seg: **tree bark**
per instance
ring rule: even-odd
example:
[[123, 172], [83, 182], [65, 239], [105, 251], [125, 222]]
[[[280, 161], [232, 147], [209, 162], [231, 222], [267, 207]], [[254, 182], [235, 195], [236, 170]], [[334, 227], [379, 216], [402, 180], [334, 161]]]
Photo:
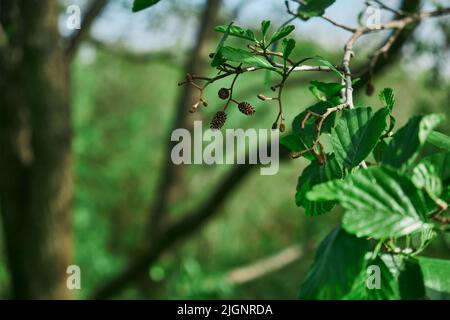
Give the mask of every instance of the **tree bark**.
[[12, 285], [12, 298], [31, 299], [64, 299], [72, 297], [66, 286], [66, 269], [71, 260], [71, 219], [72, 185], [71, 170], [72, 164], [68, 66], [58, 28], [58, 2], [53, 0], [24, 0], [16, 1], [4, 0], [0, 3], [1, 21], [4, 29], [8, 34], [6, 47], [0, 48], [0, 207], [3, 221], [5, 244]]

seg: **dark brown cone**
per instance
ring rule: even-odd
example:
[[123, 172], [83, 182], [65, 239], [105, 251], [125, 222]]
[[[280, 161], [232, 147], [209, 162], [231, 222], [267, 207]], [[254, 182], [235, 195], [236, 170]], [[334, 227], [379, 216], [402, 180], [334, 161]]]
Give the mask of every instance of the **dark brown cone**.
[[226, 113], [223, 111], [218, 111], [213, 118], [211, 122], [210, 127], [212, 129], [218, 129], [222, 128], [226, 121], [227, 117]]
[[239, 103], [238, 107], [241, 112], [246, 115], [252, 115], [256, 112], [252, 105], [246, 102], [242, 102], [240, 103]]
[[218, 93], [218, 96], [223, 100], [225, 100], [229, 98], [230, 94], [230, 90], [226, 88], [221, 88]]

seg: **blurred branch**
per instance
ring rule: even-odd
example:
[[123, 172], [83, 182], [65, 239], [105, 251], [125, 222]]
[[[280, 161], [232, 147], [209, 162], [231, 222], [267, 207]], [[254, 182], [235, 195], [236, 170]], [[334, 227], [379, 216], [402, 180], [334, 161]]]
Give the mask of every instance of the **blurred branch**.
[[139, 52], [135, 52], [131, 51], [119, 46], [108, 44], [100, 40], [90, 37], [86, 40], [96, 48], [103, 51], [108, 52], [112, 54], [130, 62], [138, 63], [163, 62], [169, 64], [172, 66], [176, 65], [177, 61], [178, 61], [177, 56], [173, 54], [170, 50], [159, 51]]
[[71, 61], [75, 55], [79, 47], [82, 42], [89, 34], [92, 26], [96, 19], [101, 13], [108, 3], [108, 0], [94, 0], [88, 9], [82, 21], [81, 28], [70, 37], [67, 49], [66, 50], [66, 54], [68, 61]]
[[[162, 167], [161, 173], [159, 180], [155, 199], [149, 211], [148, 234], [150, 238], [149, 241], [152, 241], [160, 226], [163, 221], [174, 186], [180, 175], [180, 168], [173, 164], [171, 157], [171, 151], [175, 143], [169, 140], [165, 149], [161, 167]], [[217, 17], [221, 4], [221, 0], [208, 0], [205, 8], [202, 14], [202, 18], [198, 30], [196, 42], [185, 67], [185, 71], [192, 74], [201, 73], [208, 49], [208, 41], [212, 35], [211, 31]], [[193, 91], [189, 86], [185, 86], [179, 96], [177, 104], [174, 113], [174, 118], [170, 132], [177, 129], [186, 127], [187, 111], [193, 96]]]
[[[399, 30], [395, 30], [389, 35], [387, 37], [371, 57], [371, 61], [365, 66], [361, 68], [357, 72], [353, 73], [362, 79], [354, 85], [354, 89], [358, 90], [367, 85], [369, 94], [374, 90], [372, 80], [378, 75], [383, 74], [383, 71], [389, 67], [395, 62], [397, 61], [401, 53], [402, 49], [411, 38], [418, 26], [418, 23], [410, 25], [410, 28]], [[412, 13], [416, 12], [420, 9], [421, 1], [419, 0], [403, 0], [402, 4], [399, 7], [399, 11], [403, 13]], [[377, 56], [377, 52], [381, 52], [383, 53]]]
[[229, 283], [236, 285], [247, 283], [263, 277], [270, 273], [277, 271], [287, 266], [301, 258], [305, 254], [301, 245], [293, 245], [271, 256], [264, 258], [246, 266], [234, 269], [227, 274], [226, 278]]
[[104, 299], [115, 296], [132, 282], [139, 279], [141, 275], [146, 273], [149, 267], [159, 258], [161, 254], [169, 249], [181, 240], [197, 232], [208, 221], [219, 212], [219, 208], [225, 203], [237, 184], [241, 183], [251, 169], [255, 165], [239, 165], [232, 170], [218, 185], [210, 197], [196, 209], [185, 214], [183, 218], [169, 226], [161, 230], [153, 242], [149, 244], [142, 254], [138, 257], [124, 270], [94, 293], [93, 299]]

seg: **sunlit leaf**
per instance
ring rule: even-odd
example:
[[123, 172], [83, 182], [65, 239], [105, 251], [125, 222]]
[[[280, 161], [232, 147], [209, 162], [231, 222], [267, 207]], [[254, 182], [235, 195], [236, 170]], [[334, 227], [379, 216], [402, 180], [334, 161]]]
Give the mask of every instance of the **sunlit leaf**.
[[341, 205], [347, 210], [343, 220], [343, 226], [347, 231], [360, 237], [367, 236], [379, 239], [403, 236], [420, 230], [429, 227], [428, 220], [426, 216], [427, 211], [423, 195], [408, 178], [399, 174], [393, 170], [383, 167], [372, 167], [347, 176], [344, 182], [340, 183], [337, 198]]
[[274, 67], [263, 57], [241, 49], [234, 48], [227, 46], [221, 47], [220, 54], [225, 60], [244, 64], [246, 65], [258, 67], [270, 70], [276, 70], [276, 68]]
[[293, 39], [284, 39], [282, 44], [282, 48], [283, 56], [284, 60], [287, 60], [291, 54], [294, 49], [296, 45], [296, 41]]
[[249, 29], [245, 29], [238, 26], [232, 25], [230, 28], [229, 25], [219, 25], [221, 26], [216, 26], [214, 29], [215, 31], [223, 33], [227, 32], [228, 28], [230, 29], [229, 30], [229, 35], [248, 40], [255, 42], [256, 38], [253, 32]]
[[309, 89], [313, 94], [315, 96], [320, 100], [324, 101], [330, 99], [335, 96], [338, 95], [345, 86], [343, 84], [339, 83], [328, 83], [317, 81], [312, 81], [311, 80]]
[[271, 23], [271, 21], [269, 20], [263, 20], [261, 24], [261, 31], [264, 38], [265, 38], [270, 27]]
[[338, 160], [345, 167], [350, 169], [360, 164], [372, 151], [375, 147], [381, 135], [386, 128], [387, 124], [386, 120], [389, 112], [387, 109], [381, 109], [374, 114], [371, 108], [357, 108], [349, 110], [350, 109], [343, 110], [340, 118], [332, 130], [332, 143], [334, 151]]
[[349, 175], [343, 180], [337, 180], [315, 186], [306, 196], [310, 201], [338, 201], [346, 211], [343, 221], [343, 226], [347, 231], [360, 237], [367, 236], [379, 239], [401, 236], [429, 228], [425, 199], [421, 191], [406, 177], [387, 167], [371, 167]]
[[429, 298], [434, 299], [446, 300], [450, 299], [450, 261], [446, 260], [430, 258], [423, 257], [419, 257], [419, 264], [421, 268], [423, 274], [425, 286], [426, 294]]
[[411, 164], [416, 158], [433, 129], [444, 120], [444, 115], [433, 114], [432, 115], [422, 116], [415, 116], [403, 127], [396, 132], [385, 154], [383, 162], [397, 168], [404, 168]]
[[295, 30], [295, 26], [291, 25], [286, 25], [288, 26], [284, 26], [277, 30], [273, 35], [270, 41], [270, 45], [271, 44], [285, 37]]
[[431, 131], [428, 136], [427, 141], [437, 147], [445, 150], [450, 151], [450, 137], [444, 134], [437, 131]]
[[344, 74], [340, 71], [328, 60], [320, 56], [315, 56], [314, 59], [320, 63], [322, 65], [327, 67], [341, 78], [345, 80], [345, 78]]
[[223, 63], [225, 62], [221, 52], [227, 39], [228, 39], [229, 33], [233, 25], [232, 21], [227, 27], [227, 29], [217, 46], [216, 49], [215, 53], [211, 62], [211, 66], [214, 67], [218, 67]]
[[390, 110], [391, 113], [393, 109], [395, 104], [395, 97], [394, 92], [392, 88], [385, 88], [379, 95], [379, 97], [384, 106]]

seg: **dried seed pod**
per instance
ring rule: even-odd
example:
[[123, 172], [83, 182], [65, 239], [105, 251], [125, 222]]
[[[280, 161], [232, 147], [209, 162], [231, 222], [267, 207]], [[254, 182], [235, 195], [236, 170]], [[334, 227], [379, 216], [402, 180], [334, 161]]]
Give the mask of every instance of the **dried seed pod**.
[[241, 112], [246, 115], [252, 115], [256, 112], [252, 105], [250, 103], [244, 102], [240, 102], [242, 103], [239, 103], [238, 107]]
[[273, 99], [262, 94], [259, 94], [257, 95], [258, 99], [259, 99], [263, 101], [268, 101], [273, 100]]
[[196, 102], [196, 103], [192, 105], [189, 111], [191, 113], [195, 113], [197, 110], [199, 103], [200, 102]]
[[226, 121], [227, 117], [226, 113], [223, 111], [218, 111], [214, 116], [211, 122], [210, 127], [212, 129], [218, 129], [222, 128]]
[[285, 124], [283, 123], [281, 123], [279, 128], [280, 132], [283, 132], [281, 133], [285, 132]]
[[230, 94], [230, 90], [226, 88], [221, 88], [218, 93], [218, 96], [223, 100], [227, 100], [229, 98]]

